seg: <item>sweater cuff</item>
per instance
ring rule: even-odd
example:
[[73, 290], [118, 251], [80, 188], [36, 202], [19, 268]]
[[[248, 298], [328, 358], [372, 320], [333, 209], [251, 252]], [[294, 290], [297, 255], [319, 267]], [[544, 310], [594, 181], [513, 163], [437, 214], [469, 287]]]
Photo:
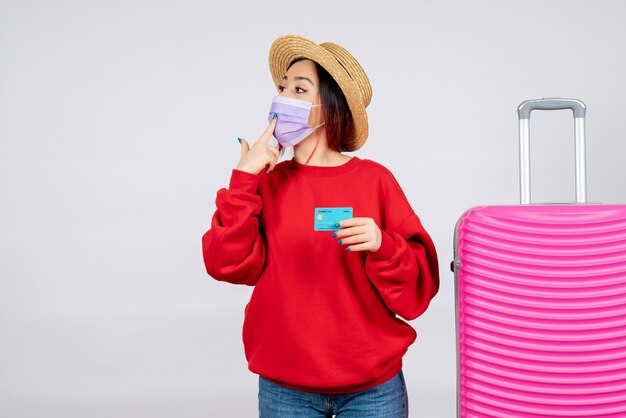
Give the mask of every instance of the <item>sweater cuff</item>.
[[259, 176], [251, 173], [236, 169], [233, 169], [231, 175], [229, 186], [229, 189], [237, 189], [247, 191], [256, 194], [260, 180]]
[[369, 253], [370, 258], [375, 259], [386, 259], [391, 257], [396, 253], [397, 247], [395, 240], [391, 237], [389, 233], [381, 230], [381, 246], [377, 251]]

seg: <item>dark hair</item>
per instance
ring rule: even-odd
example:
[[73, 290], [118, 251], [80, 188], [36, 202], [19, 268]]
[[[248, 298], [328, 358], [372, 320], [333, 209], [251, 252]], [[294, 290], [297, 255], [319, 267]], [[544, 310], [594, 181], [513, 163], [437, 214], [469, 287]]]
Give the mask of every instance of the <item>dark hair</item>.
[[[351, 113], [345, 96], [338, 84], [326, 70], [320, 65], [314, 61], [319, 81], [319, 89], [321, 100], [323, 116], [325, 124], [324, 125], [328, 147], [336, 151], [345, 151], [343, 144], [343, 139], [353, 136], [354, 132], [354, 126]], [[297, 62], [308, 58], [297, 58], [290, 63], [288, 68]]]

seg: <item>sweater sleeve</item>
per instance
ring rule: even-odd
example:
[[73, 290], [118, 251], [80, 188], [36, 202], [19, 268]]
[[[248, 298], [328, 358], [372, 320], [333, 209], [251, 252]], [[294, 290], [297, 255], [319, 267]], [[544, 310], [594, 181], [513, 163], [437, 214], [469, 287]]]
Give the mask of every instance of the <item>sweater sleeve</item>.
[[208, 274], [217, 280], [236, 284], [255, 285], [259, 278], [264, 266], [266, 255], [266, 242], [260, 221], [260, 215], [262, 207], [262, 200], [258, 192], [259, 176], [233, 168], [228, 189], [223, 188], [218, 190], [216, 198], [216, 210], [212, 218], [211, 227], [202, 237], [203, 256], [206, 269]]
[[382, 223], [381, 229], [382, 237], [381, 246], [376, 252], [367, 252], [365, 267], [366, 273], [389, 309], [396, 314], [407, 320], [415, 319], [426, 310], [439, 288], [439, 275], [438, 258], [433, 241], [422, 225], [418, 216], [414, 213], [396, 181], [392, 176], [393, 181], [391, 187], [394, 192], [387, 196], [385, 203], [393, 207], [404, 207], [409, 209], [408, 215], [404, 211], [404, 216], [394, 222], [395, 210], [391, 210], [387, 212], [388, 219]]

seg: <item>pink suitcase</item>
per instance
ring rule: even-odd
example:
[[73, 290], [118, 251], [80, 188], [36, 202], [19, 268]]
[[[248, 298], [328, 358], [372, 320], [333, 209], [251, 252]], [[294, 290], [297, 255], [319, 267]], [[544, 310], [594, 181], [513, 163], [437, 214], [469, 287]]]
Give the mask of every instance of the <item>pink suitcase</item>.
[[[475, 207], [464, 213], [456, 225], [453, 268], [455, 275], [457, 322], [458, 385], [457, 412], [461, 418], [576, 417], [626, 417], [626, 205], [608, 205], [586, 204], [585, 175], [585, 105], [576, 99], [541, 99], [522, 103], [518, 109], [520, 120], [520, 160], [521, 205]], [[535, 109], [572, 109], [575, 119], [577, 204], [530, 205], [529, 128], [530, 112]]]

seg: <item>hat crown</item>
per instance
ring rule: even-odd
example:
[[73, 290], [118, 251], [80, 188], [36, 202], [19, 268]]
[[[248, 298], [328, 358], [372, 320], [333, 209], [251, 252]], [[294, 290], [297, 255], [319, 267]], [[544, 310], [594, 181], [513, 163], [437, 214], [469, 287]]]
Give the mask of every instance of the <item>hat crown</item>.
[[353, 56], [344, 48], [337, 44], [330, 42], [326, 42], [319, 45], [330, 52], [352, 80], [356, 89], [358, 90], [362, 99], [363, 106], [366, 107], [370, 104], [372, 96], [372, 90], [370, 82], [363, 68]]

